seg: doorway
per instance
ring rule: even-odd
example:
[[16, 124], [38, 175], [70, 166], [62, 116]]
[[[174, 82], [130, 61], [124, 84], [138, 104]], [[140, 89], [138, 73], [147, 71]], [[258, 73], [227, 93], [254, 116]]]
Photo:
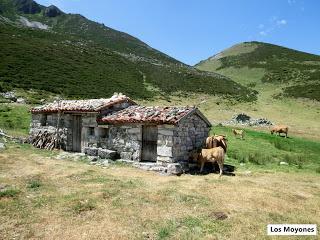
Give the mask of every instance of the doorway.
[[72, 128], [72, 151], [75, 152], [81, 152], [81, 116], [79, 115], [73, 115]]
[[142, 152], [141, 161], [156, 162], [157, 160], [157, 145], [158, 131], [157, 126], [142, 126]]

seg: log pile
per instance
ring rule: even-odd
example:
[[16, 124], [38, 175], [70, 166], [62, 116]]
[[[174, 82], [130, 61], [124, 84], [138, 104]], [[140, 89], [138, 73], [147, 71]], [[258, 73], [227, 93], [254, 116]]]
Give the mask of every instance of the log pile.
[[35, 135], [30, 138], [30, 143], [35, 147], [43, 149], [52, 150], [60, 145], [56, 133], [49, 132], [47, 131], [42, 131], [44, 132], [39, 131], [38, 134]]

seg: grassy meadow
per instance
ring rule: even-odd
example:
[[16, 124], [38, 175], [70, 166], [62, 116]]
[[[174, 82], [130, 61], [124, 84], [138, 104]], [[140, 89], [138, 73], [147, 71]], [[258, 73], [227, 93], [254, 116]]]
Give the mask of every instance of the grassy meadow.
[[[4, 239], [151, 239], [278, 239], [266, 236], [266, 226], [270, 223], [307, 223], [320, 224], [320, 220], [318, 212], [320, 203], [320, 174], [310, 168], [300, 168], [291, 164], [283, 168], [267, 165], [258, 165], [254, 162], [237, 169], [235, 176], [223, 176], [219, 179], [217, 174], [197, 175], [185, 174], [181, 176], [162, 176], [154, 172], [149, 172], [120, 164], [116, 164], [104, 168], [89, 165], [85, 161], [59, 160], [55, 159], [58, 152], [50, 152], [32, 148], [28, 145], [8, 144], [6, 150], [0, 152], [0, 236]], [[229, 137], [231, 157], [236, 150], [232, 143], [243, 141], [242, 146], [246, 146], [245, 142], [251, 142], [254, 135], [249, 133], [247, 140], [237, 140]], [[234, 163], [238, 160], [229, 157], [227, 163]], [[316, 239], [311, 237], [294, 237], [293, 239]]]
[[[114, 164], [107, 167], [90, 166], [86, 159], [75, 161], [71, 159], [57, 160], [58, 151], [51, 152], [34, 148], [27, 144], [6, 143], [6, 149], [0, 152], [0, 236], [5, 239], [171, 239], [278, 239], [266, 236], [266, 226], [270, 223], [311, 223], [320, 225], [320, 218], [318, 212], [320, 201], [320, 142], [293, 137], [287, 139], [264, 132], [246, 129], [245, 140], [234, 137], [229, 127], [215, 127], [211, 133], [228, 135], [228, 152], [225, 163], [236, 166], [235, 176], [225, 175], [218, 179], [218, 174], [184, 174], [180, 176], [164, 176], [154, 172], [149, 172], [121, 164]], [[291, 239], [316, 239], [311, 237], [295, 237]], [[286, 165], [279, 164], [286, 161]]]
[[0, 129], [2, 129], [9, 133], [9, 134], [17, 136], [21, 135], [25, 136], [28, 135], [30, 124], [31, 119], [30, 108], [28, 105], [18, 104], [3, 103], [1, 104], [0, 105]]
[[[44, 99], [50, 101], [59, 96], [70, 99], [111, 97], [114, 92], [122, 92], [142, 105], [196, 105], [214, 125], [211, 134], [225, 134], [228, 139], [228, 151], [224, 162], [235, 167], [234, 175], [225, 174], [220, 178], [212, 172], [201, 174], [195, 172], [174, 176], [167, 176], [154, 172], [149, 172], [118, 162], [102, 167], [89, 164], [87, 157], [63, 159], [58, 157], [61, 152], [36, 149], [30, 145], [14, 143], [0, 138], [0, 143], [5, 143], [5, 148], [0, 150], [0, 239], [117, 239], [217, 239], [221, 240], [272, 239], [282, 239], [266, 236], [267, 225], [271, 223], [316, 224], [320, 227], [319, 207], [320, 203], [320, 83], [320, 57], [269, 44], [255, 42], [239, 44], [193, 67], [184, 64], [148, 46], [139, 40], [89, 20], [77, 14], [66, 14], [48, 19], [39, 14], [22, 14], [30, 20], [42, 21], [51, 26], [53, 31], [48, 31], [19, 27], [4, 18], [0, 18], [0, 92], [15, 90], [16, 96], [26, 99], [26, 104], [15, 104], [0, 96], [0, 129], [13, 136], [27, 136], [31, 119], [30, 108]], [[232, 135], [230, 127], [219, 125], [240, 113], [245, 113], [254, 118], [266, 118], [276, 124], [285, 124], [289, 126], [289, 138], [271, 135], [268, 127], [245, 128], [245, 136], [243, 140]], [[17, 12], [9, 0], [0, 0], [0, 13], [12, 20], [16, 19]], [[315, 237], [296, 237], [284, 239], [318, 239]], [[18, 1], [22, 4], [31, 1]]]

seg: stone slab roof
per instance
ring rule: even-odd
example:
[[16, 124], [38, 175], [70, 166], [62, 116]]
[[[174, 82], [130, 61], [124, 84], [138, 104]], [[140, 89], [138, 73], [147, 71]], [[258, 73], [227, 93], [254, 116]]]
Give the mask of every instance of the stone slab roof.
[[101, 110], [112, 106], [116, 104], [126, 102], [130, 102], [134, 104], [137, 104], [129, 98], [124, 95], [115, 95], [110, 98], [106, 99], [103, 98], [99, 99], [75, 100], [64, 100], [56, 101], [40, 106], [32, 108], [31, 111], [33, 113], [52, 113], [60, 111], [63, 112], [97, 112], [101, 111]]
[[135, 105], [114, 113], [110, 115], [105, 116], [97, 120], [99, 124], [114, 124], [137, 123], [163, 124], [170, 124], [175, 125], [179, 123], [182, 119], [193, 113], [197, 114], [210, 126], [211, 126], [210, 122], [206, 119], [198, 109], [194, 107], [147, 107], [143, 106]]

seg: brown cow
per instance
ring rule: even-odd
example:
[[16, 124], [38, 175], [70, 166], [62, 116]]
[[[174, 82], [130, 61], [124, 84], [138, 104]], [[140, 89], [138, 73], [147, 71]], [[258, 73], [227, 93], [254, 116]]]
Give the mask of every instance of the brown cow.
[[271, 133], [271, 134], [278, 133], [279, 136], [281, 136], [280, 133], [284, 133], [287, 139], [288, 131], [288, 126], [284, 125], [277, 125], [273, 127], [272, 126]]
[[211, 136], [207, 137], [206, 142], [206, 146], [204, 146], [208, 149], [216, 147], [222, 147], [224, 150], [226, 154], [227, 150], [227, 140], [226, 136], [222, 135], [213, 135], [215, 136]]
[[219, 176], [221, 177], [221, 176], [223, 172], [223, 167], [225, 155], [225, 152], [223, 148], [221, 147], [214, 147], [216, 148], [206, 149], [202, 149], [200, 153], [194, 153], [193, 155], [194, 159], [192, 160], [197, 160], [200, 165], [200, 172], [202, 172], [205, 163], [208, 162], [215, 163], [216, 161], [218, 165], [220, 170]]
[[236, 138], [237, 135], [241, 136], [241, 139], [244, 139], [244, 132], [245, 134], [244, 130], [240, 129], [242, 130], [236, 129], [232, 129], [232, 132]]

